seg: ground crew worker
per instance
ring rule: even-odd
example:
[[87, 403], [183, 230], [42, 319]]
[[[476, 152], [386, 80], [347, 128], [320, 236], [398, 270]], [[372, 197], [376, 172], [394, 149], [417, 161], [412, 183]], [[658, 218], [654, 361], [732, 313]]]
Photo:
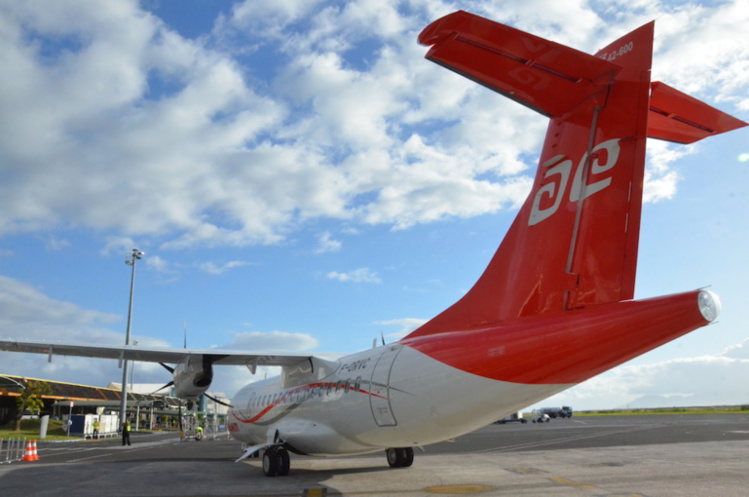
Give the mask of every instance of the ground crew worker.
[[95, 418], [93, 422], [93, 438], [98, 440], [100, 428], [100, 423], [98, 418]]
[[130, 431], [131, 427], [129, 421], [125, 420], [123, 425], [122, 426], [122, 444], [123, 446], [127, 444], [129, 446], [131, 445], [130, 438]]

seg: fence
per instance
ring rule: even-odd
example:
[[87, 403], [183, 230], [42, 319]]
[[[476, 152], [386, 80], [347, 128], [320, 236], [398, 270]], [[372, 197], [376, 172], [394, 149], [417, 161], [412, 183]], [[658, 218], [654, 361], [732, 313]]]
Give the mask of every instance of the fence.
[[0, 464], [10, 463], [22, 460], [27, 442], [25, 436], [22, 440], [20, 437], [16, 438], [11, 437], [5, 440], [0, 436]]

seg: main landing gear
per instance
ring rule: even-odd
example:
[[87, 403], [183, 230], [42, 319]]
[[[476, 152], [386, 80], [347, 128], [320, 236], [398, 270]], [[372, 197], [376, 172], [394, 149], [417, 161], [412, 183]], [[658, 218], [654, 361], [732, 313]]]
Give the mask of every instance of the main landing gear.
[[[288, 450], [281, 446], [272, 446], [265, 450], [262, 457], [262, 467], [264, 475], [269, 477], [280, 476], [288, 476], [290, 469], [290, 459]], [[408, 447], [406, 448], [390, 448], [386, 450], [386, 455], [389, 466], [393, 468], [402, 468], [409, 467], [413, 464], [414, 456], [413, 448]]]
[[265, 450], [262, 461], [262, 466], [265, 476], [286, 476], [289, 474], [290, 466], [290, 459], [288, 451], [283, 447], [279, 446], [277, 447], [273, 446]]
[[389, 466], [393, 468], [400, 468], [409, 467], [412, 465], [414, 458], [413, 448], [408, 447], [406, 448], [390, 448], [386, 450], [386, 455]]

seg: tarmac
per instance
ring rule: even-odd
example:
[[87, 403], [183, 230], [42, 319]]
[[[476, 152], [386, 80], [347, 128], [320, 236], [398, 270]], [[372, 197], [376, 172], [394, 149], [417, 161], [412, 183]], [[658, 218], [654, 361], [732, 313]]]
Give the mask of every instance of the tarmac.
[[682, 415], [581, 417], [540, 424], [495, 424], [453, 441], [417, 449], [413, 467], [402, 469], [389, 469], [383, 454], [335, 458], [292, 457], [290, 476], [270, 478], [263, 476], [258, 458], [234, 463], [240, 452], [239, 443], [224, 438], [180, 441], [175, 435], [133, 435], [133, 446], [123, 447], [115, 440], [59, 444], [38, 443], [39, 461], [0, 466], [0, 494], [4, 497], [25, 496], [226, 496], [289, 497], [346, 496], [418, 497], [435, 495], [632, 497], [681, 496], [744, 496], [749, 488], [749, 414], [724, 415]]

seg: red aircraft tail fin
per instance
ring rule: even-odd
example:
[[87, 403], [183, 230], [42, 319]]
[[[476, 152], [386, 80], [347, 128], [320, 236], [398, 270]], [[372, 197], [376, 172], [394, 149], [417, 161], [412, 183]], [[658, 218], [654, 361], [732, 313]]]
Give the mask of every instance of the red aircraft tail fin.
[[[423, 30], [418, 40], [432, 47], [425, 57], [551, 117], [532, 190], [483, 275], [462, 299], [412, 333], [409, 337], [464, 330], [526, 316], [633, 299], [644, 171], [646, 135], [669, 139], [683, 138], [685, 125], [707, 136], [722, 128], [714, 123], [723, 119], [716, 110], [661, 84], [654, 84], [652, 103], [650, 75], [654, 26], [651, 22], [614, 42], [593, 56], [462, 11], [441, 18]], [[674, 112], [650, 109], [662, 100], [680, 111], [690, 109], [681, 120], [666, 117]], [[648, 115], [659, 114], [665, 121], [648, 126]], [[691, 140], [695, 133], [691, 129], [686, 134]]]

